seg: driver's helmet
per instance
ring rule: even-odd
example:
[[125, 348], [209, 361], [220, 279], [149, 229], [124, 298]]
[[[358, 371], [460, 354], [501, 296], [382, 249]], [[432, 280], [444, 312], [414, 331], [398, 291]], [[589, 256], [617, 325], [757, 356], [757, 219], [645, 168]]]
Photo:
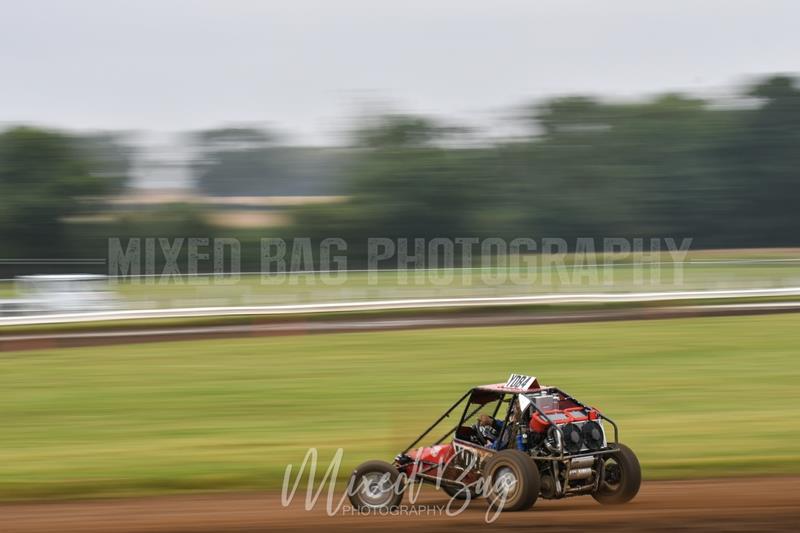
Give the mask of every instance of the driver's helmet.
[[492, 441], [496, 440], [498, 436], [498, 432], [494, 425], [479, 425], [478, 430], [484, 439], [488, 441]]

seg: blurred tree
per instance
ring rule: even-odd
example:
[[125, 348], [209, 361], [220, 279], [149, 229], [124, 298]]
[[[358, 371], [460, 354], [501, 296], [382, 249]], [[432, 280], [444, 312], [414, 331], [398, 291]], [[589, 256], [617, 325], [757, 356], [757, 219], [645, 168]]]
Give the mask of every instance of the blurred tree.
[[794, 79], [784, 76], [775, 76], [755, 84], [747, 94], [759, 101], [760, 105], [754, 110], [746, 112], [737, 142], [731, 152], [739, 170], [738, 186], [741, 198], [741, 209], [732, 221], [737, 221], [741, 237], [749, 242], [770, 245], [797, 244], [800, 231], [800, 218], [797, 213], [800, 200], [800, 93]]
[[376, 149], [399, 148], [419, 148], [429, 146], [446, 134], [456, 129], [446, 128], [425, 117], [410, 115], [395, 115], [380, 116], [369, 120], [354, 132], [353, 136], [356, 146]]
[[0, 134], [0, 240], [5, 257], [41, 256], [46, 257], [56, 257], [69, 247], [64, 241], [64, 218], [87, 208], [81, 201], [81, 197], [100, 195], [107, 192], [111, 183], [107, 178], [92, 173], [91, 161], [76, 146], [75, 139], [60, 133], [27, 127], [17, 127]]
[[427, 117], [400, 115], [377, 117], [357, 131], [347, 205], [305, 208], [297, 218], [303, 228], [322, 228], [330, 234], [354, 237], [370, 236], [555, 236], [571, 241], [577, 237], [694, 237], [694, 247], [797, 245], [800, 222], [796, 207], [800, 197], [800, 92], [793, 78], [777, 76], [762, 80], [729, 105], [672, 93], [637, 102], [610, 102], [588, 97], [559, 97], [531, 108], [520, 118], [530, 127], [526, 137], [496, 144], [464, 143], [459, 129], [448, 128]]
[[346, 187], [347, 203], [339, 205], [303, 208], [295, 212], [295, 218], [300, 224], [304, 233], [322, 236], [340, 236], [357, 239], [369, 236], [409, 237], [461, 236], [474, 229], [474, 221], [485, 204], [482, 192], [492, 181], [486, 172], [487, 154], [485, 149], [450, 146], [463, 131], [458, 128], [446, 127], [424, 117], [391, 115], [377, 118], [355, 132], [354, 155]]
[[[695, 246], [799, 245], [797, 206], [800, 195], [800, 91], [794, 78], [775, 76], [757, 81], [732, 102], [709, 101], [672, 93], [630, 103], [580, 96], [555, 98], [524, 110], [520, 117], [529, 127], [524, 137], [496, 142], [423, 115], [381, 115], [360, 123], [347, 149], [283, 146], [275, 134], [246, 126], [196, 132], [192, 137], [198, 158], [194, 169], [198, 187], [212, 195], [347, 195], [346, 203], [304, 206], [293, 211], [294, 227], [274, 231], [318, 237], [339, 236], [358, 244], [370, 236], [405, 237], [560, 237], [571, 241], [576, 237], [693, 236]], [[81, 198], [122, 188], [131, 157], [119, 135], [72, 136], [30, 128], [16, 128], [0, 134], [0, 242], [5, 256], [53, 255], [63, 241], [63, 218], [87, 209]], [[199, 224], [196, 212], [183, 226], [174, 219], [164, 220], [162, 233]], [[74, 225], [69, 249], [86, 249], [88, 238]], [[112, 227], [94, 227], [96, 237]], [[135, 230], [132, 220], [122, 224]]]
[[257, 129], [236, 127], [210, 130], [192, 134], [192, 140], [198, 155], [193, 170], [198, 188], [210, 195], [223, 196], [252, 196], [317, 195], [336, 194], [342, 165], [345, 155], [340, 151], [322, 148], [281, 146], [275, 134]]
[[126, 134], [110, 132], [96, 133], [70, 136], [70, 138], [75, 149], [81, 157], [85, 158], [93, 175], [104, 179], [105, 194], [120, 193], [128, 184], [134, 154]]
[[676, 95], [666, 95], [644, 103], [612, 104], [585, 98], [564, 98], [553, 100], [535, 108], [530, 120], [536, 129], [527, 143], [506, 148], [505, 164], [511, 189], [506, 202], [523, 201], [528, 208], [520, 207], [518, 224], [530, 233], [556, 235], [569, 239], [581, 236], [657, 236], [696, 233], [699, 227], [705, 230], [729, 207], [730, 200], [726, 198], [726, 163], [720, 151], [731, 139], [731, 112], [708, 109], [705, 102]]

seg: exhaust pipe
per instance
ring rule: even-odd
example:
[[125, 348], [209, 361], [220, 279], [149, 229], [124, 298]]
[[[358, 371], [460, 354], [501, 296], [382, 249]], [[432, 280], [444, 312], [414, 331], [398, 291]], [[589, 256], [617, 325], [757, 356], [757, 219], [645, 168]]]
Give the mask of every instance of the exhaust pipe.
[[593, 474], [592, 468], [587, 467], [585, 468], [571, 469], [568, 474], [569, 480], [581, 480], [590, 478]]
[[595, 461], [595, 456], [589, 456], [587, 457], [581, 457], [572, 459], [570, 463], [570, 469], [577, 469], [589, 467], [593, 466]]
[[568, 473], [568, 480], [579, 480], [588, 479], [593, 476], [593, 471], [592, 467], [595, 461], [595, 457], [591, 456], [583, 457], [572, 459], [570, 463], [570, 469]]

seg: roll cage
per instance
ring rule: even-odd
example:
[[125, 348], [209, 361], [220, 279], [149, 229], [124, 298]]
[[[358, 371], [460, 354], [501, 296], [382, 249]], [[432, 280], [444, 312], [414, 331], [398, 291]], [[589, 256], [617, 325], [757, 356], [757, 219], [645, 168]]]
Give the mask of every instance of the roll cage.
[[[517, 390], [509, 389], [499, 386], [483, 386], [470, 389], [397, 456], [401, 458], [448, 418], [464, 403], [464, 407], [458, 423], [447, 430], [433, 445], [439, 445], [455, 432], [455, 439], [464, 442], [458, 435], [458, 430], [488, 403], [496, 402], [492, 416], [496, 419], [502, 405], [507, 402], [508, 406], [503, 421], [503, 432], [508, 431], [508, 424], [512, 411], [511, 407], [518, 401], [518, 397], [544, 391], [555, 393], [579, 407], [589, 410], [589, 407], [557, 387], [543, 387], [526, 390]], [[607, 421], [614, 429], [614, 440], [601, 450], [573, 454], [565, 453], [563, 444], [565, 437], [562, 428], [549, 417], [549, 416], [532, 401], [525, 407], [533, 410], [559, 432], [561, 438], [559, 440], [560, 454], [556, 456], [541, 457], [531, 456], [535, 460], [568, 460], [589, 455], [594, 455], [612, 453], [617, 449], [618, 440], [618, 426], [613, 420], [595, 408], [591, 408], [597, 413], [598, 419]], [[495, 452], [492, 448], [482, 446], [486, 451]], [[474, 443], [468, 442], [473, 446], [481, 446]]]

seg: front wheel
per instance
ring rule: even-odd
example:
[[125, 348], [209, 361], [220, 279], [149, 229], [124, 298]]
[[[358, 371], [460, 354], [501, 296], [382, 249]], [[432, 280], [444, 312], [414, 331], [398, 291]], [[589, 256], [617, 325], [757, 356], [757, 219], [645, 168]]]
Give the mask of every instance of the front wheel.
[[602, 482], [596, 493], [591, 494], [595, 500], [604, 505], [616, 505], [625, 503], [633, 499], [638, 492], [641, 484], [641, 468], [637, 458], [632, 450], [623, 444], [617, 444], [618, 451], [607, 455], [603, 465], [603, 471], [601, 475]]
[[533, 460], [527, 455], [517, 450], [503, 450], [488, 459], [484, 468], [484, 493], [488, 500], [491, 507], [503, 511], [519, 511], [528, 509], [534, 504], [539, 495], [541, 482], [538, 469]]
[[359, 510], [379, 510], [396, 508], [402, 500], [405, 487], [401, 483], [399, 471], [391, 464], [381, 461], [368, 461], [357, 467], [351, 476], [348, 486], [348, 496], [352, 505]]

